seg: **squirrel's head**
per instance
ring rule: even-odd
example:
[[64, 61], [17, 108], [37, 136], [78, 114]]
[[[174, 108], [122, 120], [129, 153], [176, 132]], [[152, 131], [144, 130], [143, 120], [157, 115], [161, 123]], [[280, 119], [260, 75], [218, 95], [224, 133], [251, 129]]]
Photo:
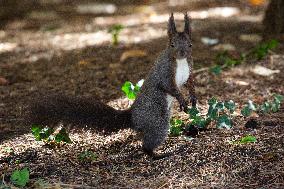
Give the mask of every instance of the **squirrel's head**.
[[182, 32], [178, 32], [176, 29], [173, 13], [171, 13], [168, 23], [168, 32], [169, 42], [168, 47], [171, 51], [176, 59], [183, 59], [191, 56], [191, 49], [192, 45], [191, 40], [191, 33], [190, 20], [187, 14], [188, 13], [185, 13], [184, 18], [184, 31]]

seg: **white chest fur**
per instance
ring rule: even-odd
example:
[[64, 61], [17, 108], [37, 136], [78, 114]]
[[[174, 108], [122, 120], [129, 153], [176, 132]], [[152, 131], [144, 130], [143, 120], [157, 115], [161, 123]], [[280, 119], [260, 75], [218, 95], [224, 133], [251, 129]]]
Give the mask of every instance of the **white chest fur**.
[[[182, 59], [176, 59], [177, 65], [175, 75], [175, 80], [176, 84], [179, 88], [188, 80], [190, 73], [190, 69], [186, 58]], [[169, 108], [170, 110], [173, 99], [173, 97], [171, 95], [167, 95], [168, 110]]]
[[190, 73], [190, 71], [188, 63], [186, 58], [182, 59], [176, 59], [177, 64], [175, 78], [176, 83], [178, 87], [180, 87], [188, 80]]

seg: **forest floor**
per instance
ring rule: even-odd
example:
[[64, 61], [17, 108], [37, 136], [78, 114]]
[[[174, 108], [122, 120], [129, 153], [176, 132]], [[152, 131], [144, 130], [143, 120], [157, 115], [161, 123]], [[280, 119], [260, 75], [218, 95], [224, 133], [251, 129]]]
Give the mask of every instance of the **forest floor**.
[[[164, 3], [158, 3], [151, 6], [137, 5], [134, 8], [124, 4], [119, 5], [125, 9], [110, 17], [102, 14], [96, 17], [90, 14], [82, 15], [73, 10], [75, 4], [49, 4], [52, 10], [34, 11], [25, 17], [8, 22], [0, 31], [0, 173], [5, 183], [9, 185], [9, 175], [17, 168], [29, 167], [31, 181], [27, 187], [37, 187], [35, 183], [41, 178], [49, 183], [47, 187], [62, 188], [214, 188], [284, 188], [284, 111], [283, 106], [278, 113], [254, 115], [258, 124], [255, 130], [243, 127], [248, 119], [238, 116], [232, 129], [210, 129], [199, 133], [197, 137], [189, 141], [182, 137], [168, 137], [165, 143], [159, 148], [157, 152], [173, 152], [173, 156], [154, 161], [142, 153], [139, 137], [129, 129], [106, 136], [86, 130], [69, 130], [72, 143], [55, 147], [36, 141], [31, 133], [30, 125], [23, 124], [23, 117], [27, 104], [34, 99], [46, 94], [63, 93], [69, 95], [95, 97], [119, 109], [128, 108], [130, 103], [121, 91], [122, 84], [126, 81], [136, 82], [145, 77], [159, 54], [167, 45], [166, 27], [169, 11], [181, 11], [190, 10], [192, 18], [194, 71], [214, 64], [216, 55], [222, 51], [201, 42], [202, 37], [215, 38], [219, 40], [218, 44], [231, 44], [235, 48], [234, 53], [247, 52], [258, 44], [257, 39], [249, 40], [240, 40], [242, 34], [261, 36], [261, 20], [264, 13], [262, 9], [218, 1], [210, 3], [200, 4], [196, 3], [170, 8]], [[249, 99], [260, 103], [270, 98], [273, 93], [284, 94], [284, 74], [283, 35], [279, 47], [264, 59], [253, 63], [249, 62], [226, 70], [219, 75], [215, 75], [205, 70], [196, 73], [196, 91], [198, 98], [198, 107], [204, 112], [207, 108], [207, 100], [213, 96], [221, 100], [232, 100], [239, 104], [245, 104]], [[107, 32], [112, 24], [121, 24], [125, 26], [120, 35], [120, 44], [116, 46], [111, 45], [111, 35]], [[220, 16], [218, 10], [207, 15], [203, 11], [219, 6], [234, 6], [238, 12], [227, 17]], [[281, 72], [267, 76], [256, 75], [252, 70], [257, 64]], [[237, 145], [230, 142], [250, 134], [258, 138], [256, 143]], [[86, 150], [93, 152], [99, 156], [95, 161], [81, 161], [78, 157]], [[178, 105], [173, 106], [173, 117], [187, 120], [187, 115], [178, 111]], [[140, 50], [131, 57], [121, 60], [122, 54], [131, 50]], [[182, 27], [182, 14], [176, 14], [177, 25]], [[130, 14], [130, 10], [136, 12]]]

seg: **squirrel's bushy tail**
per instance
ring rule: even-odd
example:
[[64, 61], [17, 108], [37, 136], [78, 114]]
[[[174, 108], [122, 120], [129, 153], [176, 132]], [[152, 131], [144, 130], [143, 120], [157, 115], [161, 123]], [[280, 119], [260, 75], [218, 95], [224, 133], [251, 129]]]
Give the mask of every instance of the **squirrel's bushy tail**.
[[47, 96], [40, 99], [35, 100], [30, 104], [28, 113], [26, 119], [29, 124], [52, 125], [60, 123], [65, 123], [73, 125], [82, 127], [87, 126], [94, 129], [107, 132], [112, 132], [117, 131], [124, 128], [131, 128], [131, 114], [130, 110], [117, 110], [105, 104], [94, 98], [72, 97], [61, 95], [55, 95], [53, 96]]

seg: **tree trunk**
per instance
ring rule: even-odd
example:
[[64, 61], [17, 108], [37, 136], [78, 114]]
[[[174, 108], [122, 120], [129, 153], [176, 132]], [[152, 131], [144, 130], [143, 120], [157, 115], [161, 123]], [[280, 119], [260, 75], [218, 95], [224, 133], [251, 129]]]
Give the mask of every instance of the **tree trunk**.
[[284, 33], [284, 0], [271, 0], [267, 8], [263, 22], [264, 28], [264, 35], [266, 36], [271, 35], [275, 35], [279, 34]]

